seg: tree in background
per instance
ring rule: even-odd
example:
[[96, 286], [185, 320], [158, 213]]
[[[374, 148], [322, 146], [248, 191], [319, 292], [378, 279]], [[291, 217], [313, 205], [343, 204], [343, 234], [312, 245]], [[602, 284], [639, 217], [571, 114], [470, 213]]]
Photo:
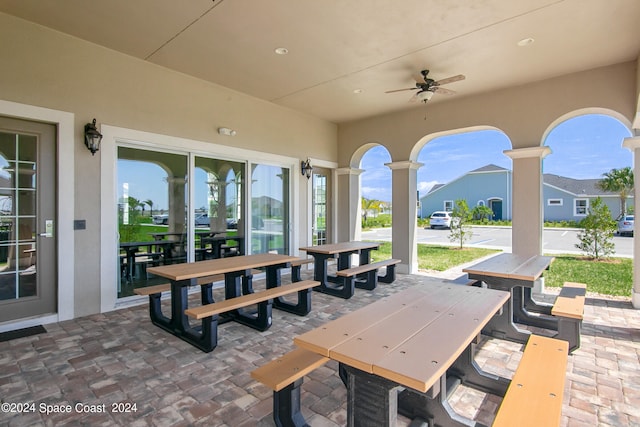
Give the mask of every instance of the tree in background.
[[153, 208], [154, 202], [150, 199], [148, 199], [143, 202], [144, 203], [149, 206], [150, 212], [149, 216], [152, 217], [153, 217]]
[[604, 191], [615, 193], [618, 193], [620, 199], [621, 215], [625, 215], [627, 212], [626, 202], [628, 197], [634, 192], [634, 175], [631, 167], [625, 167], [621, 169], [615, 169], [615, 168], [608, 172], [603, 174], [603, 178], [597, 183], [597, 186]]
[[579, 243], [574, 246], [583, 251], [589, 256], [596, 259], [607, 257], [615, 252], [615, 246], [612, 240], [616, 227], [616, 222], [612, 220], [611, 213], [607, 205], [606, 206], [599, 197], [591, 203], [588, 214], [581, 222], [582, 229], [578, 234]]
[[468, 223], [472, 219], [472, 214], [465, 199], [459, 199], [455, 201], [454, 207], [451, 213], [452, 218], [450, 228], [450, 233], [449, 238], [451, 242], [459, 242], [461, 250], [465, 241], [471, 238], [472, 234], [472, 230]]
[[372, 199], [367, 199], [363, 197], [362, 199], [361, 197], [362, 214], [363, 218], [363, 225], [365, 224], [367, 220], [367, 216], [369, 211], [374, 211], [378, 212], [380, 209], [380, 203], [382, 203], [378, 200]]

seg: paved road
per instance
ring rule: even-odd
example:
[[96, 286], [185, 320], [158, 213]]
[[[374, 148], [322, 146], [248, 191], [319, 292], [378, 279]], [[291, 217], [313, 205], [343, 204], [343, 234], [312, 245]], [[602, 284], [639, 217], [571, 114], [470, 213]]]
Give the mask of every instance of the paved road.
[[[511, 227], [472, 227], [473, 234], [471, 239], [464, 245], [505, 250], [511, 251]], [[558, 229], [551, 228], [543, 230], [543, 252], [548, 253], [581, 253], [574, 245], [579, 242], [577, 236], [579, 230], [573, 229]], [[435, 229], [435, 230], [419, 228], [417, 237], [418, 243], [450, 245], [449, 235], [450, 231], [446, 229]], [[616, 248], [616, 256], [623, 257], [633, 257], [633, 238], [629, 237], [614, 236], [613, 240]], [[391, 228], [370, 230], [362, 233], [362, 238], [368, 240], [376, 240], [391, 241]]]

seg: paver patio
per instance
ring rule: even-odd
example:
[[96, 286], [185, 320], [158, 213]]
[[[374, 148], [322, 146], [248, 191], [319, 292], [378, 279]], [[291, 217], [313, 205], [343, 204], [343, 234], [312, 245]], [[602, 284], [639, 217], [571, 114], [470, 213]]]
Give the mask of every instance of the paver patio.
[[[310, 315], [303, 317], [274, 310], [272, 327], [263, 333], [232, 322], [219, 326], [219, 347], [211, 353], [205, 353], [152, 325], [145, 305], [80, 318], [46, 326], [47, 333], [0, 343], [0, 397], [3, 403], [35, 403], [34, 411], [20, 414], [0, 412], [0, 425], [19, 426], [103, 425], [152, 426], [272, 426], [272, 392], [250, 378], [250, 371], [293, 348], [293, 337], [392, 293], [420, 283], [424, 276], [399, 274], [394, 284], [380, 284], [375, 291], [358, 290], [353, 298], [346, 300], [318, 293], [313, 294], [313, 308]], [[628, 301], [599, 298], [587, 298], [582, 334], [582, 347], [569, 356], [567, 382], [565, 388], [562, 425], [567, 426], [640, 426], [640, 311], [633, 309]], [[302, 397], [303, 413], [312, 427], [339, 426], [346, 424], [346, 392], [336, 372], [337, 364], [330, 362], [305, 379]], [[479, 347], [477, 360], [486, 370], [510, 377], [519, 363], [521, 345], [495, 339], [484, 339]], [[450, 400], [457, 412], [490, 425], [501, 399], [460, 386]], [[59, 410], [71, 404], [71, 413], [42, 414], [45, 404]], [[120, 404], [135, 404], [135, 411], [116, 414], [115, 409], [132, 409]], [[95, 410], [105, 409], [103, 413], [81, 413], [78, 409]]]

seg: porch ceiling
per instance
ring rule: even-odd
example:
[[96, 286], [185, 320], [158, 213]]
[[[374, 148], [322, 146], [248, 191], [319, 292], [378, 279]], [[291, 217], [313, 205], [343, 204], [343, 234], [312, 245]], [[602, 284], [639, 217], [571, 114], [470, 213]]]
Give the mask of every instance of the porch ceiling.
[[[323, 1], [293, 0], [262, 1], [250, 0], [191, 0], [179, 3], [174, 0], [120, 0], [98, 1], [76, 0], [1, 0], [1, 11], [180, 72], [200, 78], [265, 100], [338, 123], [407, 108], [419, 108], [420, 102], [408, 103], [413, 91], [385, 94], [387, 90], [412, 87], [415, 83], [413, 77], [422, 69], [431, 69], [430, 76], [436, 80], [463, 73], [467, 79], [446, 86], [459, 94], [450, 96], [437, 94], [429, 102], [434, 103], [527, 83], [569, 73], [636, 59], [640, 52], [640, 0], [401, 0], [327, 0]], [[516, 42], [531, 37], [536, 42], [520, 48]], [[273, 50], [279, 47], [288, 48], [288, 55], [276, 55]], [[593, 82], [604, 86], [608, 82]]]

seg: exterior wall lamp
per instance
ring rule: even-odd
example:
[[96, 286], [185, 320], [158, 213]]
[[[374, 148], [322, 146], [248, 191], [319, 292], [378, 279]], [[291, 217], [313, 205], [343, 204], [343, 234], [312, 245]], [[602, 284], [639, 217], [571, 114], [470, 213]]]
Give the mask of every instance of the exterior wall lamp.
[[85, 143], [86, 147], [90, 150], [93, 156], [99, 149], [100, 145], [103, 135], [97, 130], [96, 125], [96, 120], [94, 117], [92, 123], [85, 124], [84, 131]]
[[313, 168], [308, 157], [306, 161], [301, 161], [301, 174], [309, 179], [311, 177], [313, 169]]

